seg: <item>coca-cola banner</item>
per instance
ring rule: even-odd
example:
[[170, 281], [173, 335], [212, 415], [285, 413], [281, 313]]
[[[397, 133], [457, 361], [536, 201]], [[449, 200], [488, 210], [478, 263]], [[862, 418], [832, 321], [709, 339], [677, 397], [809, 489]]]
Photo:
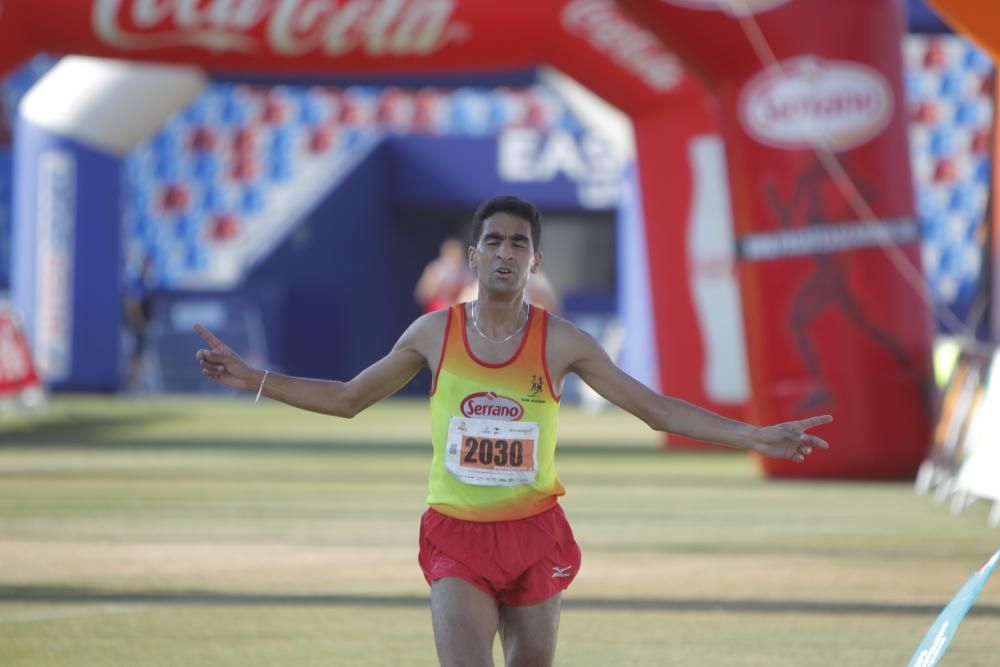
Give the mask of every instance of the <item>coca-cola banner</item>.
[[598, 95], [634, 117], [675, 105], [697, 104], [702, 94], [701, 87], [688, 74], [681, 59], [664, 45], [656, 35], [637, 23], [612, 0], [564, 0], [553, 5], [559, 5], [542, 59], [584, 84]]
[[[634, 117], [638, 156], [638, 172], [646, 230], [652, 316], [656, 336], [661, 388], [667, 394], [679, 396], [730, 417], [745, 419], [749, 393], [742, 306], [733, 250], [733, 224], [724, 153], [709, 106], [710, 100], [704, 93], [654, 114]], [[674, 437], [671, 442], [690, 446], [690, 442]]]
[[38, 378], [35, 371], [31, 353], [26, 339], [9, 302], [0, 300], [0, 397], [14, 393], [38, 384]]
[[[235, 0], [96, 0], [74, 3], [71, 11], [82, 12], [79, 25], [90, 25], [90, 31], [53, 29], [45, 19], [38, 46], [58, 39], [58, 50], [148, 53], [169, 51], [173, 58], [198, 58], [198, 52], [213, 54], [212, 68], [225, 68], [230, 61], [236, 66], [269, 69], [288, 66], [287, 60], [294, 60], [296, 69], [326, 69], [331, 65], [323, 59], [337, 58], [337, 68], [385, 68], [387, 59], [406, 69], [426, 70], [439, 64], [450, 70], [535, 64], [553, 54], [551, 45], [565, 34], [578, 36], [658, 92], [666, 92], [679, 84], [685, 75], [676, 57], [666, 51], [654, 35], [638, 26], [610, 0], [578, 0], [540, 3], [521, 0], [492, 3], [446, 0]], [[45, 15], [36, 4], [31, 14], [21, 18], [26, 27]], [[517, 33], [517, 49], [510, 49], [510, 31]], [[76, 16], [69, 15], [60, 23], [71, 26]], [[64, 9], [68, 3], [48, 0]]]
[[31, 34], [36, 50], [199, 63], [218, 69], [281, 71], [321, 71], [329, 68], [329, 59], [337, 58], [340, 69], [459, 69], [508, 68], [533, 62], [535, 55], [531, 49], [509, 49], [510, 31], [493, 29], [499, 25], [516, 25], [521, 43], [540, 43], [542, 22], [517, 20], [524, 15], [524, 2], [474, 3], [451, 0], [202, 0], [43, 0], [27, 2], [9, 1], [2, 21], [17, 25], [23, 34]]
[[[826, 412], [837, 418], [823, 433], [835, 446], [803, 466], [768, 459], [762, 464], [772, 476], [899, 477], [914, 475], [928, 446], [931, 426], [930, 317], [921, 297], [920, 262], [903, 108], [900, 39], [904, 27], [900, 4], [894, 0], [789, 0], [785, 2], [730, 3], [687, 0], [622, 0], [719, 92], [730, 182], [752, 384], [751, 411], [758, 422], [770, 423]], [[898, 261], [915, 268], [916, 285], [898, 267]], [[896, 262], [880, 246], [884, 243], [897, 247]], [[728, 5], [742, 5], [747, 11], [732, 11]]]
[[29, 50], [199, 64], [211, 70], [293, 73], [309, 72], [462, 71], [504, 70], [550, 63], [569, 73], [624, 110], [650, 108], [688, 81], [681, 62], [654, 34], [640, 26], [612, 0], [506, 0], [502, 3], [458, 0], [9, 0], [0, 16], [0, 34], [13, 37], [0, 41], [0, 73], [22, 55], [20, 48], [7, 59], [3, 54], [23, 42], [12, 36], [31, 35]]

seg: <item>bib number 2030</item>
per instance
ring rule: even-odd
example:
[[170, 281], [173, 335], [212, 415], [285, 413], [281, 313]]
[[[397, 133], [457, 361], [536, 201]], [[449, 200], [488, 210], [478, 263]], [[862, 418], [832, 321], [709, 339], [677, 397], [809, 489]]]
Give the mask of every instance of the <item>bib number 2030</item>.
[[516, 422], [497, 420], [453, 418], [449, 428], [445, 457], [445, 467], [454, 477], [467, 484], [485, 486], [512, 486], [534, 483], [538, 466], [538, 424], [534, 422]]
[[463, 446], [463, 463], [475, 466], [476, 464], [518, 468], [522, 467], [524, 460], [524, 452], [525, 446], [523, 440], [514, 440], [510, 441], [503, 439], [476, 438], [471, 436], [464, 439]]

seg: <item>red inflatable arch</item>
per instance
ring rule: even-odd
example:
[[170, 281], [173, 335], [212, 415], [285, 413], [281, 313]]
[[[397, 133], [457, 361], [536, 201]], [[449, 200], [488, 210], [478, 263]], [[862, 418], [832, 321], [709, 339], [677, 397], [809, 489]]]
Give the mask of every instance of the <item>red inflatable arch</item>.
[[[840, 477], [900, 477], [914, 474], [929, 440], [930, 321], [919, 296], [879, 245], [889, 242], [902, 250], [900, 258], [920, 269], [901, 90], [902, 4], [894, 0], [621, 0], [549, 0], [10, 0], [0, 4], [0, 73], [38, 51], [193, 64], [225, 72], [475, 72], [547, 64], [567, 74], [630, 116], [634, 125], [662, 390], [742, 417], [743, 407], [719, 406], [705, 387], [706, 341], [744, 329], [752, 390], [748, 417], [767, 423], [827, 411], [838, 418], [824, 433], [835, 447], [804, 466], [764, 463], [771, 476]], [[734, 218], [735, 242], [715, 231], [686, 234], [696, 206]], [[737, 286], [742, 318], [716, 321], [698, 311], [724, 299], [727, 281]], [[716, 190], [692, 193], [699, 164], [725, 164], [729, 176]], [[726, 247], [715, 262], [697, 248], [715, 243]], [[700, 140], [721, 133], [725, 145]]]

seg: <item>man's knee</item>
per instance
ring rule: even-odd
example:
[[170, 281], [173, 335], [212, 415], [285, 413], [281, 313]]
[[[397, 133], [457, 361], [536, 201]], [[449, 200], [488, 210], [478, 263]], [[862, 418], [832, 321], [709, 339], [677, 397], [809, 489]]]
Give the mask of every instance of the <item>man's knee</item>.
[[535, 637], [525, 637], [523, 638], [514, 638], [509, 642], [505, 642], [505, 659], [506, 667], [548, 667], [553, 664], [555, 652], [555, 642]]
[[529, 618], [506, 619], [501, 623], [500, 630], [507, 667], [545, 667], [553, 664], [558, 630], [558, 612], [550, 610], [545, 614], [534, 614]]

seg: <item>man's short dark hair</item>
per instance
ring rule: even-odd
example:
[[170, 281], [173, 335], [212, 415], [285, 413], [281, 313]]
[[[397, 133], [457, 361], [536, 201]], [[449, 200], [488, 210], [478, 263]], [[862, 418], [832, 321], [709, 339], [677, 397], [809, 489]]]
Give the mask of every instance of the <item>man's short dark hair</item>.
[[537, 252], [540, 248], [541, 222], [541, 215], [539, 211], [532, 203], [512, 195], [500, 195], [489, 199], [479, 206], [473, 217], [472, 232], [472, 245], [478, 245], [481, 236], [484, 221], [497, 213], [506, 213], [524, 219], [530, 224], [533, 249]]

